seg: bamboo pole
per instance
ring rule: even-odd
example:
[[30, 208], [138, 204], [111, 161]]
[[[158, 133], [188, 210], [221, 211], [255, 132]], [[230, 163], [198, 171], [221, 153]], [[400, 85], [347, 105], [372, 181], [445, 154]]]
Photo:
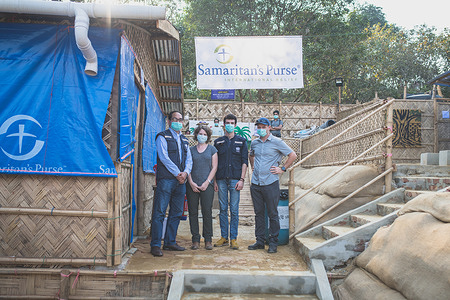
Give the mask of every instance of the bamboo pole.
[[[295, 200], [295, 185], [294, 174], [294, 170], [290, 170], [289, 173], [288, 191], [289, 203]], [[295, 228], [295, 206], [289, 206], [289, 232], [290, 234], [294, 232]]]
[[107, 266], [109, 267], [113, 266], [113, 244], [114, 238], [113, 240], [114, 226], [114, 203], [115, 193], [114, 184], [115, 178], [109, 178], [107, 187], [108, 185], [107, 206], [108, 211], [107, 234]]
[[[77, 269], [73, 268], [71, 269], [67, 269], [69, 272], [76, 273], [80, 272], [80, 276], [83, 275], [96, 276], [94, 275], [109, 276], [133, 276], [164, 277], [168, 274], [171, 274], [171, 272], [164, 270], [138, 271], [114, 270], [110, 269], [104, 270], [99, 270]], [[62, 269], [36, 268], [21, 268], [17, 269], [11, 268], [0, 268], [0, 275], [31, 275], [40, 274], [45, 275], [60, 274]]]
[[383, 177], [384, 176], [391, 173], [393, 170], [393, 168], [389, 168], [391, 169], [387, 170], [370, 181], [350, 194], [346, 197], [335, 204], [317, 216], [315, 217], [301, 228], [289, 236], [289, 239], [292, 239], [293, 237], [307, 228], [315, 222], [334, 209], [364, 189]]
[[[392, 146], [393, 148], [392, 138], [391, 138], [386, 141], [386, 153], [385, 166], [385, 170], [388, 170], [392, 168]], [[388, 132], [389, 128], [392, 136], [393, 130], [393, 103], [387, 107], [386, 120], [386, 136], [389, 135], [389, 130]], [[385, 193], [387, 193], [391, 191], [392, 187], [392, 173], [388, 173], [385, 177]]]
[[376, 147], [384, 142], [393, 136], [393, 134], [390, 134], [390, 135], [381, 140], [360, 154], [355, 158], [350, 161], [342, 167], [334, 172], [318, 183], [304, 193], [289, 204], [289, 206], [293, 205], [294, 204], [312, 191], [334, 176], [353, 163], [358, 159], [375, 148]]
[[49, 258], [45, 257], [41, 258], [14, 257], [9, 256], [7, 257], [0, 257], [0, 265], [15, 264], [24, 264], [29, 265], [27, 264], [42, 265], [62, 265], [60, 264], [67, 265], [107, 265], [106, 259], [101, 259], [93, 258], [95, 259], [85, 258]]
[[122, 247], [121, 224], [121, 220], [122, 215], [121, 210], [121, 202], [122, 194], [121, 196], [122, 175], [123, 177], [121, 165], [120, 163], [116, 163], [116, 168], [118, 171], [118, 175], [116, 179], [115, 189], [114, 208], [114, 247], [112, 257], [113, 255], [113, 265], [118, 265], [121, 263], [122, 253]]
[[438, 135], [438, 128], [437, 130], [438, 124], [438, 108], [437, 99], [435, 98], [433, 99], [434, 103], [434, 127], [434, 151], [432, 152], [437, 153], [438, 151], [439, 146]]
[[[345, 160], [347, 161], [337, 161], [332, 163], [328, 163], [309, 165], [307, 163], [306, 167], [311, 168], [317, 167], [332, 166], [336, 166], [343, 165], [349, 162], [349, 160]], [[361, 158], [354, 161], [354, 163], [366, 162], [380, 160], [385, 158], [385, 155], [383, 154], [378, 154], [380, 155], [376, 155], [368, 157]]]
[[5, 214], [28, 215], [40, 215], [57, 216], [80, 217], [103, 218], [108, 218], [108, 211], [96, 211], [92, 210], [86, 211], [68, 210], [50, 209], [45, 208], [45, 209], [34, 208], [18, 207], [0, 207], [0, 214]]
[[[293, 169], [300, 165], [305, 161], [310, 158], [314, 155], [333, 142], [341, 136], [343, 135], [376, 113], [380, 111], [394, 101], [395, 100], [389, 100], [384, 104], [374, 111], [352, 125], [321, 146], [301, 160], [294, 165], [289, 168], [289, 169]], [[343, 121], [355, 116], [355, 115], [360, 113], [355, 113], [355, 114], [348, 117], [338, 122], [343, 122]], [[329, 128], [325, 129], [326, 130]]]
[[69, 270], [65, 269], [61, 271], [59, 296], [59, 299], [69, 299], [70, 287], [70, 277], [69, 277], [71, 273]]

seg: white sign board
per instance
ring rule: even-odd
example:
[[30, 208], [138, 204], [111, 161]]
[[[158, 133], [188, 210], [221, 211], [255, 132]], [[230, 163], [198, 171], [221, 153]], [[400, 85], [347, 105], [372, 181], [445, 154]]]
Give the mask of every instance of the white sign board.
[[198, 89], [284, 89], [303, 88], [302, 47], [302, 36], [277, 36], [255, 37], [248, 36], [244, 37], [195, 37], [197, 85]]

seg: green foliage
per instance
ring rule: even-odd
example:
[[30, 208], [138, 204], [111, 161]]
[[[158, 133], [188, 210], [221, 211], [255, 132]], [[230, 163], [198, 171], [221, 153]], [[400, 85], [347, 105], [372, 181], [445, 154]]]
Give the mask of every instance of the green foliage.
[[[186, 6], [181, 16], [174, 25], [180, 30], [182, 47], [185, 98], [210, 99], [210, 90], [197, 90], [196, 82], [194, 36], [248, 36], [303, 35], [303, 48], [304, 88], [287, 90], [237, 90], [237, 96], [246, 101], [259, 101], [312, 102], [337, 103], [338, 91], [334, 83], [335, 77], [344, 77], [344, 84], [342, 94], [343, 103], [365, 102], [371, 100], [377, 91], [379, 98], [394, 97], [401, 97], [405, 82], [409, 93], [423, 92], [431, 89], [426, 82], [443, 72], [450, 69], [450, 41], [448, 29], [438, 35], [436, 29], [422, 26], [408, 32], [387, 23], [381, 8], [369, 4], [355, 5], [353, 0], [305, 0], [185, 0]], [[442, 89], [446, 94], [448, 89]]]
[[247, 141], [251, 141], [251, 134], [250, 130], [248, 126], [244, 126], [241, 128], [238, 126], [236, 126], [234, 132], [238, 135], [245, 138]]

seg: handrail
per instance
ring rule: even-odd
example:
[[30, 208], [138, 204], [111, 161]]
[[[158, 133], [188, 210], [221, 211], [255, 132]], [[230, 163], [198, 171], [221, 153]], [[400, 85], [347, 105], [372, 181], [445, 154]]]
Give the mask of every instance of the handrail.
[[[292, 170], [300, 165], [305, 161], [310, 158], [325, 147], [336, 140], [338, 138], [364, 121], [370, 117], [383, 109], [389, 105], [395, 100], [393, 99], [391, 100], [385, 100], [385, 104], [384, 104], [374, 111], [355, 123], [351, 126], [334, 137], [311, 153], [289, 168], [288, 171], [292, 171]], [[340, 121], [341, 122], [346, 119], [350, 117], [350, 116]]]
[[393, 136], [395, 134], [391, 133], [383, 139], [376, 143], [353, 159], [339, 169], [335, 171], [331, 174], [308, 190], [303, 194], [291, 202], [289, 203], [289, 207], [291, 206], [308, 194], [315, 189], [332, 177], [333, 177], [355, 161], [364, 155], [372, 150], [379, 145], [383, 143]]
[[289, 236], [289, 239], [291, 239], [308, 227], [328, 213], [338, 206], [352, 197], [368, 186], [372, 184], [386, 175], [392, 172], [394, 168], [392, 166], [391, 168], [382, 173], [364, 185], [353, 192], [343, 199], [333, 205], [323, 212], [317, 216], [315, 217], [302, 227]]

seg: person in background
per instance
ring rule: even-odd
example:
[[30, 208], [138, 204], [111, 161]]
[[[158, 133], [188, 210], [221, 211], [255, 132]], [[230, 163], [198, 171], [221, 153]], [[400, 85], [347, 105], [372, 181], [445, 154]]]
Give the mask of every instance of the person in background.
[[271, 129], [270, 128], [270, 133], [274, 136], [281, 138], [281, 131], [283, 126], [283, 122], [280, 118], [278, 109], [273, 112], [273, 115], [274, 119], [272, 120], [270, 125]]
[[183, 118], [181, 113], [177, 111], [171, 111], [168, 116], [168, 121], [169, 129], [158, 133], [156, 138], [157, 156], [157, 166], [156, 177], [157, 185], [155, 193], [153, 213], [152, 214], [151, 239], [151, 254], [156, 257], [163, 256], [161, 249], [161, 243], [164, 220], [167, 208], [170, 204], [170, 207], [164, 240], [164, 245], [163, 250], [176, 251], [184, 251], [186, 248], [179, 246], [176, 242], [176, 237], [179, 224], [183, 211], [186, 189], [185, 182], [192, 169], [192, 159], [188, 139], [181, 133]]
[[[213, 246], [218, 247], [225, 246], [229, 244], [231, 248], [237, 250], [239, 247], [237, 243], [239, 216], [239, 210], [240, 192], [243, 188], [248, 164], [248, 149], [246, 139], [235, 134], [234, 130], [237, 123], [237, 117], [229, 113], [224, 119], [225, 135], [216, 139], [214, 145], [218, 152], [218, 169], [216, 173], [216, 179], [214, 187], [218, 194], [220, 209], [219, 219], [220, 218], [221, 237]], [[228, 207], [230, 207], [231, 218], [229, 223], [228, 216]]]
[[[297, 156], [293, 150], [281, 139], [273, 136], [270, 131], [270, 121], [266, 118], [261, 118], [256, 121], [257, 131], [259, 138], [251, 142], [250, 153], [249, 159], [253, 172], [250, 189], [252, 199], [255, 213], [255, 230], [256, 242], [248, 247], [249, 250], [265, 249], [265, 208], [269, 217], [269, 244], [268, 253], [276, 253], [280, 228], [278, 212], [278, 205], [280, 193], [279, 178], [279, 174], [285, 172], [295, 160]], [[284, 165], [280, 167], [281, 159], [287, 155], [288, 157]]]
[[218, 158], [216, 147], [208, 144], [211, 139], [211, 131], [209, 127], [202, 125], [194, 129], [194, 140], [198, 141], [197, 145], [190, 148], [193, 163], [192, 170], [188, 177], [188, 184], [186, 188], [186, 192], [188, 203], [190, 229], [192, 236], [192, 250], [197, 250], [200, 245], [199, 222], [198, 218], [199, 200], [201, 204], [201, 209], [203, 221], [203, 236], [205, 243], [205, 247], [208, 251], [213, 249], [212, 242], [213, 231], [212, 216], [212, 209], [214, 194], [214, 189], [213, 180], [217, 170]]
[[221, 127], [219, 123], [219, 119], [217, 118], [214, 119], [214, 124], [212, 128], [212, 135], [215, 136], [223, 136], [224, 134], [223, 128]]

